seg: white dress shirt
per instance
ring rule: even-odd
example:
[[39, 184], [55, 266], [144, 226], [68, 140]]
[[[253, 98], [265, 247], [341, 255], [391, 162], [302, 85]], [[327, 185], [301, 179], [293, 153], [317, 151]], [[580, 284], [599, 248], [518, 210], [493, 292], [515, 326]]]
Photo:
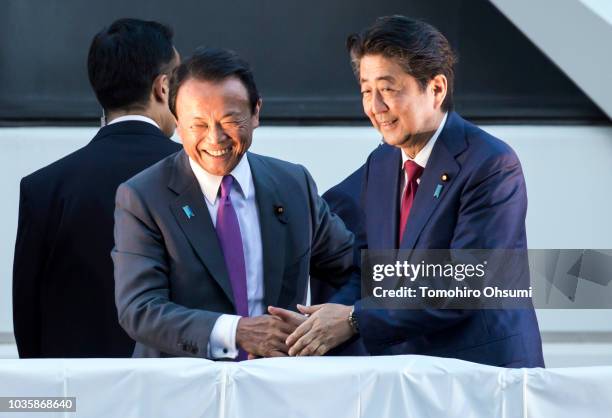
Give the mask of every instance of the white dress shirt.
[[109, 125], [121, 122], [128, 121], [137, 121], [146, 122], [151, 124], [160, 129], [159, 125], [152, 119], [148, 117], [142, 115], [130, 114], [131, 115], [126, 115], [118, 117], [109, 122], [107, 125]]
[[[263, 298], [264, 294], [263, 271], [263, 255], [259, 217], [255, 196], [255, 189], [248, 158], [244, 155], [238, 164], [230, 173], [234, 178], [233, 186], [230, 192], [230, 198], [238, 219], [242, 240], [245, 262], [249, 316], [258, 316], [264, 313]], [[208, 353], [210, 358], [235, 358], [238, 354], [236, 343], [236, 331], [240, 316], [235, 315], [223, 314], [216, 321], [209, 339]], [[210, 174], [190, 158], [189, 162], [203, 193], [213, 223], [216, 227], [217, 212], [219, 203], [219, 193], [222, 177]]]
[[[439, 126], [434, 134], [423, 148], [412, 158], [406, 154], [402, 148], [402, 170], [403, 174], [401, 185], [402, 194], [400, 196], [400, 212], [401, 210], [402, 198], [405, 192], [406, 185], [408, 184], [408, 177], [406, 172], [403, 168], [406, 161], [411, 160], [420, 166], [424, 168], [426, 167], [428, 161], [434, 146], [440, 134], [444, 127], [448, 113], [445, 113], [443, 118]], [[420, 177], [417, 181], [417, 184], [420, 184]]]

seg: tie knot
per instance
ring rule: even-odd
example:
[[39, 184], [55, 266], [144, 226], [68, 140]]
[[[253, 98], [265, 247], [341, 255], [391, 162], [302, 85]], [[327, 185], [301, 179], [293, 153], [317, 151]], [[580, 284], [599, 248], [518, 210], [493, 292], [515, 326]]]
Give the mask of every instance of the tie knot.
[[419, 165], [418, 164], [411, 160], [406, 160], [404, 164], [404, 169], [408, 177], [409, 182], [410, 181], [418, 179], [422, 175], [424, 168]]
[[222, 179], [221, 186], [221, 198], [225, 198], [229, 196], [232, 187], [233, 181], [233, 176], [229, 175], [225, 175]]

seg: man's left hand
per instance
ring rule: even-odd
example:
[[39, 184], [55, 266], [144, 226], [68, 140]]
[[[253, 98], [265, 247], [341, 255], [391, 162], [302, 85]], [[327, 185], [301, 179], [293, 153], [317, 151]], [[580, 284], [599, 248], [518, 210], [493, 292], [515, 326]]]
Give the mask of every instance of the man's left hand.
[[349, 339], [355, 333], [349, 323], [348, 318], [353, 307], [344, 305], [328, 303], [327, 304], [308, 306], [297, 305], [298, 309], [302, 314], [309, 315], [309, 318], [303, 323], [286, 339], [286, 343], [289, 348], [289, 355], [296, 356], [322, 355]]

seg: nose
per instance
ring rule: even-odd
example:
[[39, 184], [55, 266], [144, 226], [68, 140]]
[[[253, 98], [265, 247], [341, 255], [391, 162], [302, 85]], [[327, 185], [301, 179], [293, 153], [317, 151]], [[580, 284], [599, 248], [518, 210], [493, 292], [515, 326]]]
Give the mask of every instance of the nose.
[[389, 109], [384, 100], [382, 96], [379, 92], [375, 91], [373, 95], [372, 102], [371, 107], [372, 105], [372, 113], [377, 114], [385, 112]]
[[212, 125], [212, 126], [209, 130], [207, 140], [208, 138], [208, 142], [215, 144], [223, 143], [225, 140], [225, 134], [220, 124], [216, 123]]

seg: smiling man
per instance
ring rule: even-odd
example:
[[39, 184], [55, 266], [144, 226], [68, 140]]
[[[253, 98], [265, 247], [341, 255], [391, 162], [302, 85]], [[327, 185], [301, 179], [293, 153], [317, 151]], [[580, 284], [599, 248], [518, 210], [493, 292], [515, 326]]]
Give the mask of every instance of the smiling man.
[[310, 270], [338, 287], [353, 269], [353, 236], [317, 194], [316, 187], [308, 172], [301, 166], [248, 152], [254, 129], [258, 127], [261, 102], [249, 65], [230, 50], [202, 48], [175, 69], [170, 84], [170, 107], [177, 120], [177, 129], [185, 148], [122, 184], [117, 191], [115, 217], [115, 248], [112, 254], [115, 266], [116, 300], [120, 323], [131, 337], [137, 341], [134, 357], [194, 356], [215, 359], [244, 359], [248, 356], [285, 356], [288, 351], [285, 340], [302, 321], [302, 315], [289, 313], [280, 318], [265, 314], [268, 304], [289, 308], [305, 302]]
[[[527, 207], [526, 189], [520, 162], [510, 147], [452, 112], [455, 57], [448, 41], [438, 30], [426, 23], [401, 16], [382, 17], [363, 32], [349, 36], [347, 44], [354, 70], [360, 86], [364, 111], [385, 142], [371, 153], [364, 167], [360, 196], [350, 197], [360, 203], [364, 219], [363, 231], [355, 235], [364, 237], [358, 247], [378, 250], [391, 249], [526, 249], [525, 219]], [[287, 339], [291, 355], [323, 354], [356, 334], [360, 336], [370, 354], [422, 354], [455, 358], [497, 366], [516, 367], [544, 366], [538, 323], [533, 309], [497, 310], [443, 310], [439, 309], [397, 310], [365, 309], [360, 299], [360, 277], [355, 277], [334, 296], [330, 304], [299, 308], [302, 312], [311, 316]], [[272, 308], [271, 312], [283, 316], [283, 310]]]

